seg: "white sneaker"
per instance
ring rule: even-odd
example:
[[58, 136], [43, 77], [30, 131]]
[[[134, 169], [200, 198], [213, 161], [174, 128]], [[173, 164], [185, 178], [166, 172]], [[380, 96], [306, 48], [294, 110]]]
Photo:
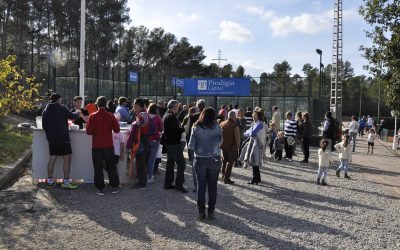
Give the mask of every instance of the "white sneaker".
[[154, 182], [154, 178], [151, 178], [147, 180], [147, 183], [153, 183]]
[[98, 196], [104, 196], [104, 192], [99, 190], [97, 190], [96, 193]]

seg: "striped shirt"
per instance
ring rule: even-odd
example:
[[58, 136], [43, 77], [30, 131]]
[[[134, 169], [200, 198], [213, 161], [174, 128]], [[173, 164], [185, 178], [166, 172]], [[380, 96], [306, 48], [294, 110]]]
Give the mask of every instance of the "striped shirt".
[[291, 136], [295, 137], [297, 132], [297, 124], [296, 120], [286, 120], [284, 126], [284, 136], [286, 137]]
[[248, 130], [250, 128], [252, 123], [253, 123], [252, 112], [250, 111], [249, 113], [249, 111], [245, 113], [245, 117], [244, 117], [246, 121], [246, 126]]

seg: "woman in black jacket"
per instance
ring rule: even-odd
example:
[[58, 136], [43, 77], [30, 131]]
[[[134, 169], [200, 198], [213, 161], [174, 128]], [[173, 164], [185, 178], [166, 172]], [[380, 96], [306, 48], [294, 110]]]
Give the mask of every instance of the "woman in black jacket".
[[310, 120], [310, 114], [307, 112], [303, 114], [303, 118], [302, 127], [303, 131], [301, 139], [301, 142], [303, 146], [304, 152], [304, 160], [300, 162], [307, 163], [308, 163], [309, 155], [309, 149], [310, 143], [312, 136], [312, 124]]

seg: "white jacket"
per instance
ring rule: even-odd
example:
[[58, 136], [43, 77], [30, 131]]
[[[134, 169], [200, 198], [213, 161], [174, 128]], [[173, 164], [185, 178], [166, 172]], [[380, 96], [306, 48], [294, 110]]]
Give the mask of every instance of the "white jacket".
[[325, 150], [324, 152], [321, 148], [318, 150], [319, 162], [319, 166], [322, 167], [328, 167], [333, 163], [333, 159], [331, 155], [331, 151], [329, 150]]
[[349, 144], [345, 147], [343, 146], [344, 142], [339, 142], [341, 143], [337, 143], [334, 147], [339, 153], [339, 159], [348, 159], [350, 162], [352, 159], [352, 153], [350, 144]]
[[349, 133], [358, 133], [359, 125], [360, 124], [356, 121], [352, 121], [349, 126]]

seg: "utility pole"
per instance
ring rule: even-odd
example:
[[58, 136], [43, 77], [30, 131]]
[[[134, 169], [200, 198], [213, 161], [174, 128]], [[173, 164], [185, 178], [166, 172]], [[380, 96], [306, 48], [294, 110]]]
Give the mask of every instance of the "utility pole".
[[221, 62], [223, 61], [227, 61], [227, 59], [223, 59], [222, 57], [222, 53], [220, 49], [218, 52], [218, 58], [214, 59], [211, 60], [216, 61], [217, 61], [217, 63], [219, 67], [221, 66]]
[[[222, 60], [223, 61], [227, 61], [227, 59], [222, 58], [222, 53], [220, 49], [219, 48], [218, 54], [218, 58], [214, 59], [211, 60], [216, 61], [217, 61], [218, 67], [222, 66], [221, 65]], [[218, 109], [218, 97], [216, 96], [214, 96], [214, 106], [217, 111]], [[218, 75], [221, 77], [221, 74]]]
[[82, 103], [83, 106], [85, 102], [85, 50], [85, 29], [86, 19], [85, 21], [86, 15], [86, 0], [81, 0], [81, 13], [80, 34], [80, 56], [79, 54], [80, 59], [79, 78], [79, 95], [83, 98]]

